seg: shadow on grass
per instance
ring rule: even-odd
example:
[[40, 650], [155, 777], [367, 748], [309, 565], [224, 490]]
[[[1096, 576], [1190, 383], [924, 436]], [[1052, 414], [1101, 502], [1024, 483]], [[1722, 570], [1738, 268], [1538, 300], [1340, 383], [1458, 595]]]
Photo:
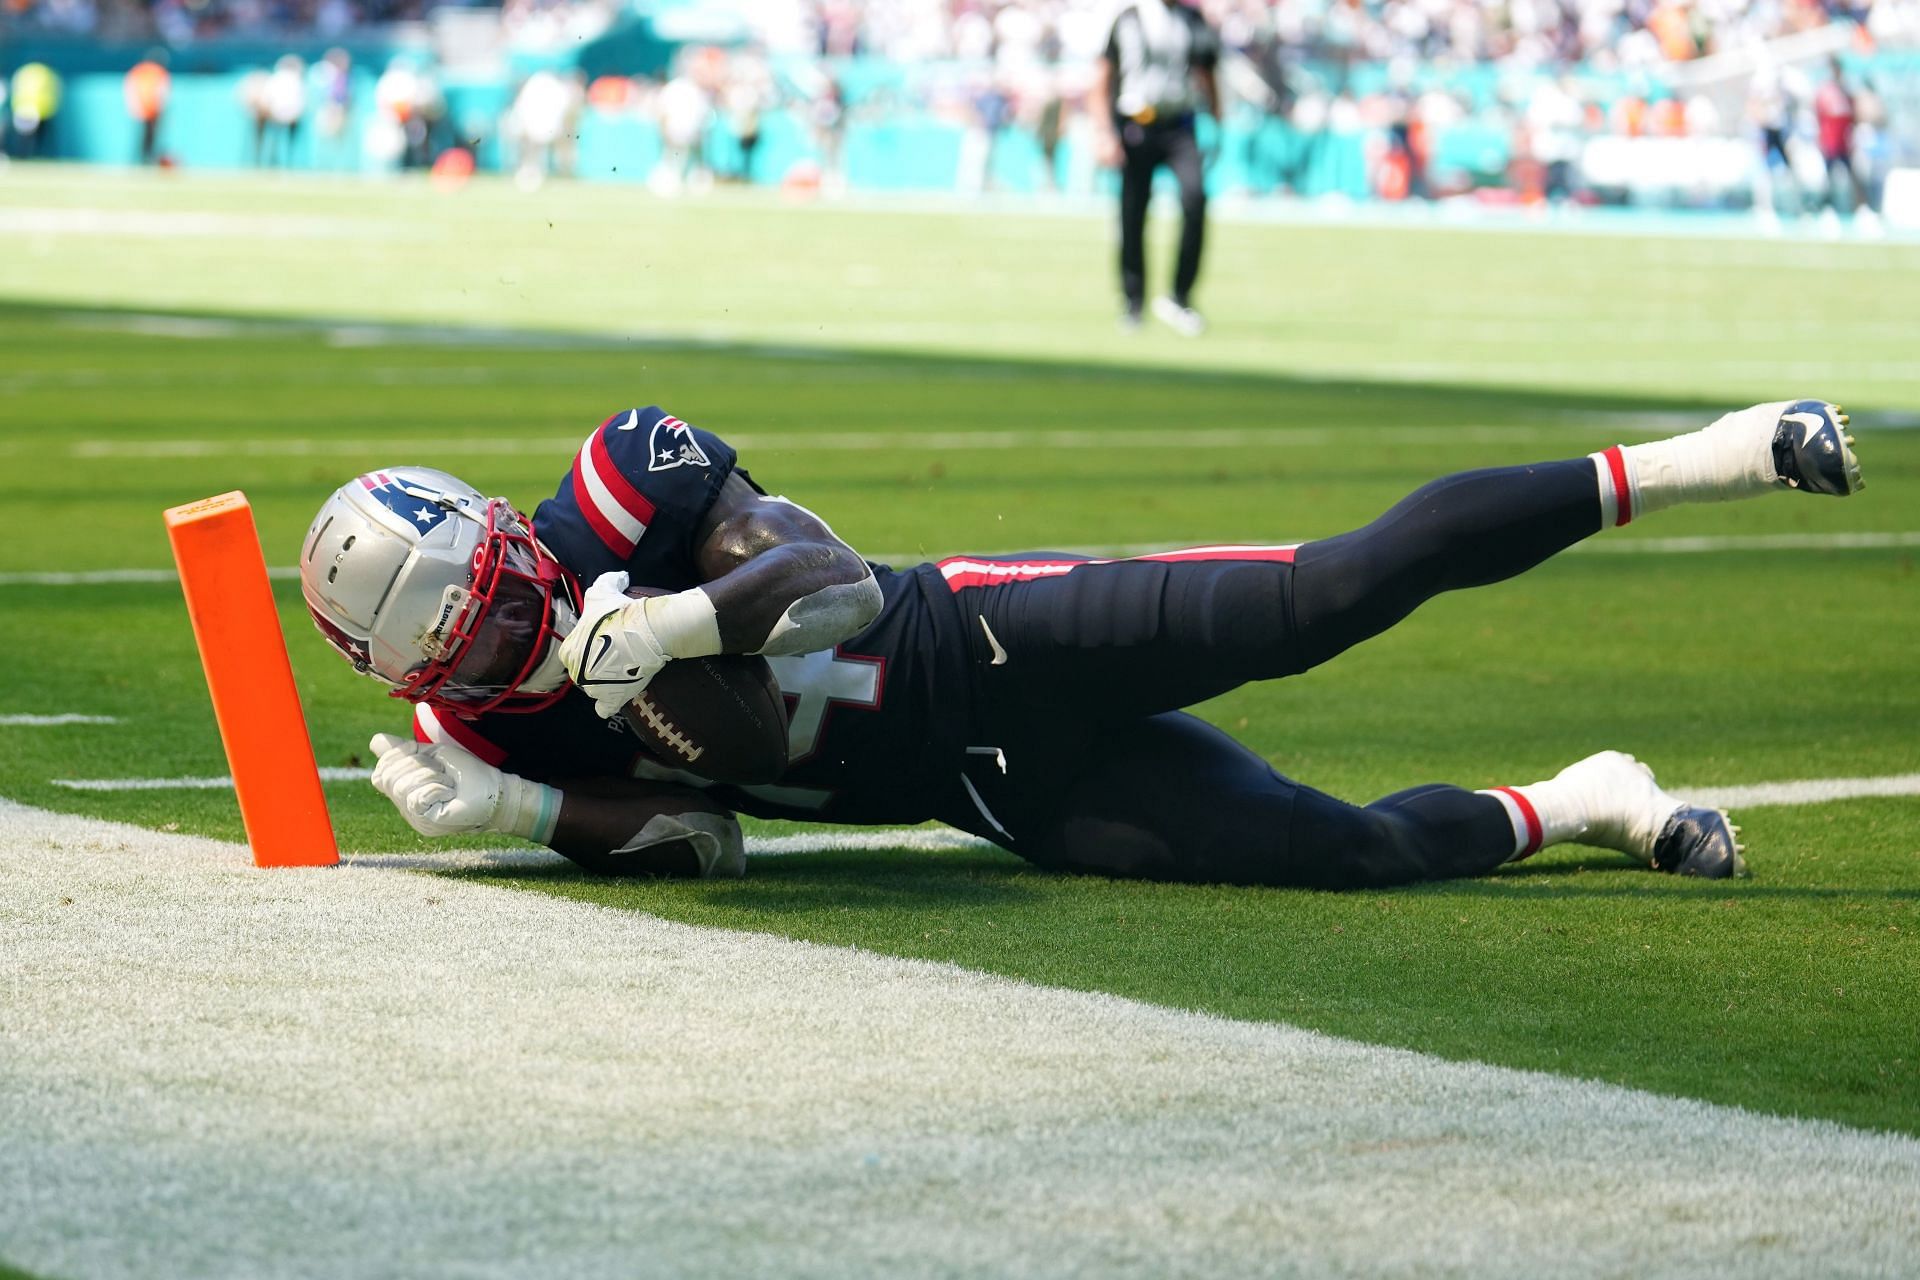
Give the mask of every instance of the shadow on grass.
[[738, 880], [675, 881], [597, 877], [565, 863], [536, 868], [468, 869], [446, 873], [464, 879], [587, 891], [595, 898], [638, 908], [667, 898], [776, 914], [918, 908], [994, 908], [1038, 902], [1049, 896], [1036, 882], [1070, 882], [1085, 886], [1111, 885], [1131, 896], [1143, 890], [1170, 895], [1212, 895], [1226, 900], [1238, 895], [1301, 894], [1330, 901], [1355, 900], [1390, 893], [1416, 898], [1506, 901], [1534, 896], [1561, 902], [1573, 899], [1661, 900], [1717, 906], [1726, 901], [1920, 901], [1920, 888], [1834, 888], [1770, 885], [1750, 879], [1716, 882], [1666, 876], [1600, 858], [1505, 869], [1487, 877], [1343, 891], [1220, 884], [1165, 884], [1043, 871], [1010, 856], [990, 853], [929, 853], [904, 849], [896, 853], [866, 850], [756, 858], [748, 876]]
[[531, 868], [476, 868], [447, 873], [461, 879], [592, 891], [593, 897], [635, 907], [664, 897], [773, 913], [930, 907], [1002, 907], [1034, 901], [1041, 896], [1021, 882], [1044, 874], [1008, 856], [969, 853], [935, 855], [903, 849], [897, 855], [867, 851], [796, 855], [755, 859], [748, 877], [700, 881], [595, 876], [568, 864]]
[[[357, 347], [375, 347], [389, 354], [445, 359], [480, 348], [496, 355], [524, 354], [533, 369], [560, 355], [610, 358], [630, 377], [631, 367], [620, 357], [645, 355], [656, 378], [671, 360], [680, 375], [714, 363], [717, 379], [736, 382], [742, 358], [751, 358], [760, 382], [785, 362], [817, 373], [823, 362], [864, 364], [877, 369], [964, 381], [998, 373], [1009, 383], [983, 387], [982, 394], [1000, 397], [1026, 380], [1040, 385], [1056, 404], [1064, 383], [1156, 384], [1177, 391], [1273, 392], [1277, 425], [1339, 427], [1342, 419], [1322, 417], [1316, 400], [1350, 405], [1353, 415], [1399, 413], [1408, 427], [1437, 426], [1495, 416], [1519, 422], [1544, 414], [1725, 411], [1721, 402], [1619, 392], [1502, 386], [1459, 382], [1375, 381], [1193, 366], [1180, 360], [1176, 346], [1117, 348], [1111, 361], [852, 345], [737, 342], [614, 335], [595, 330], [520, 329], [359, 320], [351, 316], [304, 316], [0, 302], [0, 329], [39, 345], [64, 334], [104, 331], [123, 352], [143, 346], [166, 357], [242, 344], [281, 343], [335, 352], [346, 333]], [[999, 431], [1022, 418], [1017, 404], [980, 425]], [[1093, 416], [1078, 424], [1048, 421], [1047, 426], [1102, 426]]]
[[1894, 901], [1920, 901], [1920, 888], [1852, 887], [1825, 887], [1769, 884], [1761, 877], [1714, 881], [1661, 874], [1635, 865], [1623, 866], [1619, 859], [1597, 853], [1592, 859], [1559, 859], [1549, 863], [1503, 867], [1487, 877], [1417, 884], [1408, 889], [1426, 896], [1506, 898], [1537, 892], [1558, 900], [1574, 897], [1647, 899], [1654, 896], [1678, 899], [1811, 900], [1876, 899]]

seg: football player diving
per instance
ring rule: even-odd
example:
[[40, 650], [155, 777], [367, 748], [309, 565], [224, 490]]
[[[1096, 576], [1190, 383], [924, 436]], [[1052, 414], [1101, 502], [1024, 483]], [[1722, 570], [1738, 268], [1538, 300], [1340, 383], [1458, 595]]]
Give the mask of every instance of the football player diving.
[[[1727, 501], [1785, 490], [1846, 497], [1862, 486], [1844, 413], [1816, 399], [1740, 409], [1696, 432], [1565, 460], [1460, 473], [1424, 485], [1362, 529], [1293, 546], [1225, 545], [1112, 560], [1062, 555], [966, 556], [899, 570], [863, 560], [810, 511], [760, 489], [725, 442], [655, 408], [622, 410], [593, 431], [532, 520], [441, 471], [403, 466], [362, 475], [330, 496], [308, 531], [300, 562], [305, 599], [322, 633], [353, 665], [414, 705], [413, 740], [376, 734], [373, 784], [426, 836], [491, 831], [539, 841], [597, 874], [739, 874], [745, 857], [734, 813], [855, 824], [944, 821], [1048, 869], [1162, 880], [1348, 888], [1477, 875], [1565, 840], [1618, 850], [1661, 871], [1717, 878], [1745, 871], [1728, 816], [1667, 793], [1633, 756], [1601, 751], [1540, 782], [1477, 791], [1429, 783], [1355, 806], [1280, 775], [1259, 756], [1183, 708], [1248, 682], [1302, 673], [1396, 624], [1436, 593], [1509, 579], [1586, 537], [1680, 503]], [[788, 767], [770, 786], [727, 786], [671, 769], [643, 751], [620, 711], [669, 661], [721, 653], [768, 655], [789, 709]], [[629, 584], [663, 592], [632, 599]]]

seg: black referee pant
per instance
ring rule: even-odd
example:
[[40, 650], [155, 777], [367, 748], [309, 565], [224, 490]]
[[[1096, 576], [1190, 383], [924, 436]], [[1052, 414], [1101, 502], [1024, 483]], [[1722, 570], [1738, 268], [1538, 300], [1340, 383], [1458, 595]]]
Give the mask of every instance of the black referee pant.
[[1179, 184], [1183, 219], [1178, 260], [1171, 293], [1174, 301], [1186, 307], [1199, 272], [1203, 243], [1206, 200], [1203, 163], [1195, 132], [1194, 118], [1191, 114], [1168, 121], [1143, 124], [1125, 117], [1115, 122], [1122, 146], [1120, 275], [1128, 310], [1139, 312], [1145, 300], [1144, 236], [1146, 218], [1156, 171], [1164, 164], [1172, 170]]

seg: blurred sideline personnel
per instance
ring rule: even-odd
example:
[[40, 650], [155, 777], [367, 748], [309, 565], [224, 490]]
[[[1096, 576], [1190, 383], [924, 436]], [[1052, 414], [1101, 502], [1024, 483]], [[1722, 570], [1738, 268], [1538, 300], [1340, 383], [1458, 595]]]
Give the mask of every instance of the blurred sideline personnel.
[[1216, 75], [1220, 38], [1197, 10], [1178, 0], [1129, 0], [1115, 16], [1103, 55], [1096, 63], [1091, 98], [1099, 163], [1121, 168], [1119, 272], [1125, 305], [1122, 328], [1138, 328], [1146, 295], [1145, 226], [1155, 173], [1164, 164], [1178, 180], [1182, 210], [1181, 238], [1171, 294], [1154, 298], [1154, 315], [1185, 336], [1199, 336], [1206, 322], [1192, 304], [1192, 291], [1199, 274], [1205, 229], [1205, 161], [1196, 139], [1196, 108], [1203, 104], [1217, 122], [1221, 115]]
[[49, 151], [53, 120], [59, 110], [63, 86], [60, 76], [44, 63], [28, 62], [16, 69], [11, 79], [10, 110], [11, 135], [5, 152], [17, 159], [33, 159]]
[[162, 161], [158, 143], [160, 124], [170, 95], [171, 83], [166, 64], [169, 54], [163, 49], [155, 49], [127, 72], [123, 80], [123, 98], [130, 117], [139, 127], [139, 163], [156, 164]]
[[[1809, 399], [1734, 411], [1700, 432], [1567, 460], [1455, 474], [1422, 487], [1363, 529], [1294, 546], [1212, 546], [1112, 561], [1059, 554], [961, 557], [899, 571], [863, 560], [810, 511], [760, 489], [725, 442], [655, 408], [620, 411], [592, 433], [532, 521], [442, 471], [404, 466], [357, 477], [325, 502], [301, 548], [302, 590], [322, 634], [356, 667], [415, 704], [415, 742], [376, 734], [373, 783], [423, 835], [492, 831], [540, 841], [597, 874], [738, 874], [745, 854], [732, 813], [868, 825], [943, 820], [1048, 869], [1173, 881], [1356, 887], [1479, 874], [1564, 840], [1617, 849], [1665, 871], [1721, 878], [1744, 869], [1727, 816], [1667, 794], [1632, 756], [1602, 751], [1539, 783], [1479, 791], [1427, 784], [1357, 807], [1290, 780], [1221, 731], [1179, 709], [1248, 682], [1303, 672], [1397, 623], [1437, 592], [1506, 580], [1594, 533], [1679, 503], [1723, 501], [1787, 489], [1846, 496], [1861, 486], [1843, 413]], [[788, 765], [774, 786], [726, 787], [663, 767], [641, 752], [620, 711], [668, 661], [720, 653], [768, 654], [790, 707]], [[630, 599], [629, 581], [670, 593]]]

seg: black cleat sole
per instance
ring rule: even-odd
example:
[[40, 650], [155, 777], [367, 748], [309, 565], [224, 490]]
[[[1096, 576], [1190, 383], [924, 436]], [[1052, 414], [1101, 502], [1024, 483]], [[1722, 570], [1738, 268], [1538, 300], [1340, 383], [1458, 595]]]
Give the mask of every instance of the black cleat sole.
[[1653, 863], [1656, 869], [1679, 875], [1716, 879], [1746, 876], [1748, 872], [1737, 837], [1738, 831], [1723, 810], [1688, 805], [1678, 810], [1670, 817], [1655, 841]]

